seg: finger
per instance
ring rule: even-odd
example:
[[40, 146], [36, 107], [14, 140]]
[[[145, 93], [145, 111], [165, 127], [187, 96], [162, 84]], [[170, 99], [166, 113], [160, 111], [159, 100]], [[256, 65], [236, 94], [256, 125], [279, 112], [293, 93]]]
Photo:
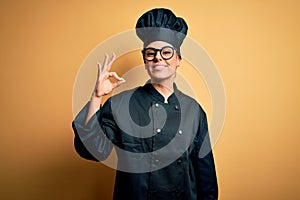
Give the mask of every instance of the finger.
[[115, 88], [126, 82], [125, 79], [121, 78], [122, 79], [112, 84], [113, 88]]
[[119, 77], [117, 73], [115, 72], [111, 72], [110, 71], [109, 76], [114, 78], [119, 81], [124, 80], [126, 79]]
[[117, 82], [118, 86], [126, 82], [127, 81], [123, 78], [120, 78], [122, 79]]
[[103, 70], [104, 72], [108, 70], [107, 69], [108, 57], [109, 57], [107, 53], [105, 53], [105, 56], [103, 64]]
[[112, 57], [111, 60], [108, 65], [111, 66], [115, 60], [116, 58], [116, 54], [114, 53], [112, 53]]
[[97, 76], [99, 79], [99, 77], [102, 73], [102, 65], [99, 63], [97, 63], [98, 68], [98, 72]]
[[106, 73], [107, 72], [111, 69], [112, 65], [116, 58], [116, 56], [113, 52], [111, 60], [108, 62], [106, 62], [105, 69]]

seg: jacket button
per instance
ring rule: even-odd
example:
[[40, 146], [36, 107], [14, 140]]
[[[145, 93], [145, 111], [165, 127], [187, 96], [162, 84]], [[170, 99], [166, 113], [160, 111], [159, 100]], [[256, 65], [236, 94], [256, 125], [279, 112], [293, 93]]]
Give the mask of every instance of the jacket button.
[[161, 132], [161, 129], [158, 128], [157, 130], [156, 128], [156, 132], [159, 133]]
[[158, 107], [160, 105], [157, 103], [155, 103], [155, 107]]
[[179, 106], [177, 104], [175, 107], [176, 110], [179, 110]]
[[181, 158], [180, 160], [179, 158], [177, 161], [177, 165], [178, 163], [180, 165], [182, 162]]
[[180, 130], [177, 132], [181, 135], [183, 133], [182, 130]]

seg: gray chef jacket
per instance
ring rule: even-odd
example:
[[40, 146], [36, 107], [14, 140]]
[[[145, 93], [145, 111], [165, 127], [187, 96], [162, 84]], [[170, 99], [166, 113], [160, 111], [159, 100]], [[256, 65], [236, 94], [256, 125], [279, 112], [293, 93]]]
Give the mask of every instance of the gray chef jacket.
[[83, 158], [96, 161], [106, 160], [114, 146], [118, 157], [118, 167], [115, 180], [114, 195], [114, 200], [171, 200], [175, 199], [186, 200], [213, 200], [218, 199], [218, 188], [213, 155], [210, 146], [206, 114], [198, 103], [192, 98], [180, 92], [174, 83], [174, 92], [165, 104], [163, 96], [148, 82], [143, 86], [117, 94], [106, 101], [85, 126], [85, 119], [88, 108], [88, 103], [77, 115], [72, 124], [75, 135], [74, 143], [77, 153]]

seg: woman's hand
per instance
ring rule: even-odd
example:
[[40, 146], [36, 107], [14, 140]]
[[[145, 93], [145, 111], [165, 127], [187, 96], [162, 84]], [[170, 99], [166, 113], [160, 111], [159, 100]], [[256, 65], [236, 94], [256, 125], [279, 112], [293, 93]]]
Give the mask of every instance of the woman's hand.
[[101, 97], [110, 93], [113, 89], [117, 87], [121, 84], [125, 82], [125, 80], [124, 79], [119, 77], [116, 72], [110, 72], [111, 67], [116, 58], [116, 55], [113, 53], [111, 60], [109, 62], [109, 57], [106, 53], [105, 58], [102, 66], [99, 62], [98, 65], [98, 71], [97, 80], [94, 91], [93, 96], [97, 98]]
[[115, 60], [116, 56], [117, 55], [113, 54], [111, 59], [108, 63], [108, 59], [109, 57], [106, 53], [104, 61], [103, 66], [99, 63], [98, 64], [98, 70], [97, 81], [91, 99], [85, 122], [86, 125], [88, 122], [95, 113], [99, 110], [103, 96], [108, 94], [109, 93], [115, 88], [121, 84], [125, 82], [125, 80], [124, 79], [119, 77], [116, 72], [111, 72], [109, 71], [112, 65]]

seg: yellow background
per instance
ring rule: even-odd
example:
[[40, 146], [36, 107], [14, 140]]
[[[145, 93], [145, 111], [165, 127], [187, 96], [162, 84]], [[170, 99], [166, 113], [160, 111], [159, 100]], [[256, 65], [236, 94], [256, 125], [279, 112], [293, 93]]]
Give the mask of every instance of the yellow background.
[[77, 72], [81, 64], [92, 49], [102, 41], [115, 34], [133, 28], [138, 17], [147, 10], [154, 7], [169, 7], [179, 16], [183, 16], [189, 24], [189, 36], [195, 40], [205, 48], [216, 64], [223, 79], [227, 97], [227, 113], [223, 132], [214, 150], [219, 183], [221, 200], [286, 199], [300, 199], [299, 185], [300, 169], [299, 147], [300, 81], [300, 19], [299, 15], [300, 5], [297, 1], [201, 1], [158, 1], [127, 0], [111, 1], [9, 1], [1, 0], [0, 5], [0, 45], [1, 131], [0, 150], [1, 154], [0, 173], [0, 199], [111, 199], [115, 171], [103, 165], [83, 160], [73, 150], [73, 134], [71, 129], [72, 113], [72, 91]]

